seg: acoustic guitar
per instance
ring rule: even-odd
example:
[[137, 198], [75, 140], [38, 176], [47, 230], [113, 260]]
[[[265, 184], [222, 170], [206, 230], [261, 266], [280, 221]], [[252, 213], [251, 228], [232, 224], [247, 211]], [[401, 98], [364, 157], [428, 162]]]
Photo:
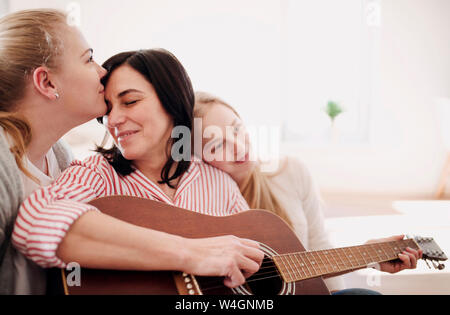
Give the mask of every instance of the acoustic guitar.
[[61, 270], [65, 294], [103, 294], [200, 295], [269, 295], [330, 294], [322, 277], [345, 273], [380, 263], [397, 259], [399, 254], [407, 247], [415, 249], [423, 248], [423, 258], [431, 261], [436, 268], [441, 269], [445, 266], [439, 263], [448, 259], [432, 238], [419, 237], [397, 241], [315, 251], [306, 251], [292, 230], [282, 219], [268, 211], [260, 210], [250, 210], [232, 216], [216, 217], [201, 214], [154, 201], [135, 197], [115, 196], [95, 200], [90, 203], [99, 209], [104, 213], [132, 224], [190, 238], [201, 238], [226, 235], [233, 235], [258, 241], [266, 255], [259, 271], [246, 280], [245, 284], [235, 289], [231, 289], [223, 285], [223, 277], [200, 277], [179, 272], [155, 271], [128, 271], [81, 269], [81, 286], [69, 286], [66, 277], [70, 272]]

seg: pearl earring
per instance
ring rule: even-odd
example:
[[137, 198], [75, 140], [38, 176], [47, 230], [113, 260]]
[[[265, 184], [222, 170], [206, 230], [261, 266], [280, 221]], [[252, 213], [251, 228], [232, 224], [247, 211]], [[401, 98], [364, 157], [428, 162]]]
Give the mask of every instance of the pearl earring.
[[60, 97], [58, 93], [55, 93], [55, 94], [56, 99], [60, 99], [58, 98]]

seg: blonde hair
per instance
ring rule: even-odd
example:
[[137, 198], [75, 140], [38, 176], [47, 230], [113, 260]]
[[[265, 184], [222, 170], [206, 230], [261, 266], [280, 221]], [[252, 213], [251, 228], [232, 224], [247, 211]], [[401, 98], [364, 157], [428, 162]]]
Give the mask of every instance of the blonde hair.
[[26, 88], [35, 69], [41, 66], [45, 66], [56, 71], [60, 63], [59, 57], [62, 53], [63, 46], [61, 25], [66, 23], [67, 15], [61, 11], [50, 9], [42, 9], [40, 10], [26, 10], [13, 13], [0, 19], [0, 125], [8, 136], [12, 143], [11, 151], [20, 170], [30, 177], [34, 178], [24, 166], [22, 159], [32, 138], [31, 127], [24, 117], [20, 116], [17, 112], [16, 104], [23, 98], [26, 92]]
[[[282, 205], [271, 189], [269, 180], [272, 174], [263, 173], [258, 164], [251, 172], [251, 173], [240, 189], [243, 196], [247, 202], [251, 209], [261, 209], [270, 211], [281, 217], [292, 229], [293, 227], [292, 221], [289, 217], [286, 210]], [[215, 96], [205, 92], [195, 92], [195, 98], [194, 117], [204, 117], [208, 111], [215, 105], [222, 105], [232, 110], [240, 119], [240, 116], [233, 107], [221, 99]]]
[[221, 99], [211, 94], [204, 92], [198, 91], [195, 92], [195, 96], [194, 117], [204, 117], [209, 109], [214, 105], [219, 104], [224, 106], [228, 108], [234, 112], [238, 118], [241, 118], [237, 111], [230, 105]]

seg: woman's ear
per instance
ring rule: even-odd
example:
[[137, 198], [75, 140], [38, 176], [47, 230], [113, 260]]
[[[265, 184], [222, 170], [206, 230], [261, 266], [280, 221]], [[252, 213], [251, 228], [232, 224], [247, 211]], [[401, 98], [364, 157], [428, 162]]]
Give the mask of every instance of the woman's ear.
[[51, 100], [58, 100], [59, 96], [58, 92], [54, 84], [51, 79], [51, 75], [49, 70], [46, 66], [41, 66], [34, 70], [33, 75], [33, 84], [37, 91], [42, 95], [46, 97]]

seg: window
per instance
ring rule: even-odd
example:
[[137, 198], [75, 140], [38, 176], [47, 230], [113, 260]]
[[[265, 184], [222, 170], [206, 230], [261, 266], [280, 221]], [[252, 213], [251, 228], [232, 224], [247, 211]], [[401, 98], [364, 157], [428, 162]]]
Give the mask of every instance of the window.
[[324, 109], [329, 101], [337, 102], [345, 111], [336, 118], [335, 127], [340, 134], [340, 142], [360, 142], [366, 140], [368, 135], [370, 106], [373, 101], [373, 80], [376, 57], [377, 37], [380, 24], [380, 4], [378, 0], [347, 0], [343, 1], [327, 0], [304, 1], [288, 0], [283, 1], [284, 27], [284, 66], [284, 100], [283, 141], [288, 142], [327, 142], [330, 138], [331, 120], [326, 114]]

